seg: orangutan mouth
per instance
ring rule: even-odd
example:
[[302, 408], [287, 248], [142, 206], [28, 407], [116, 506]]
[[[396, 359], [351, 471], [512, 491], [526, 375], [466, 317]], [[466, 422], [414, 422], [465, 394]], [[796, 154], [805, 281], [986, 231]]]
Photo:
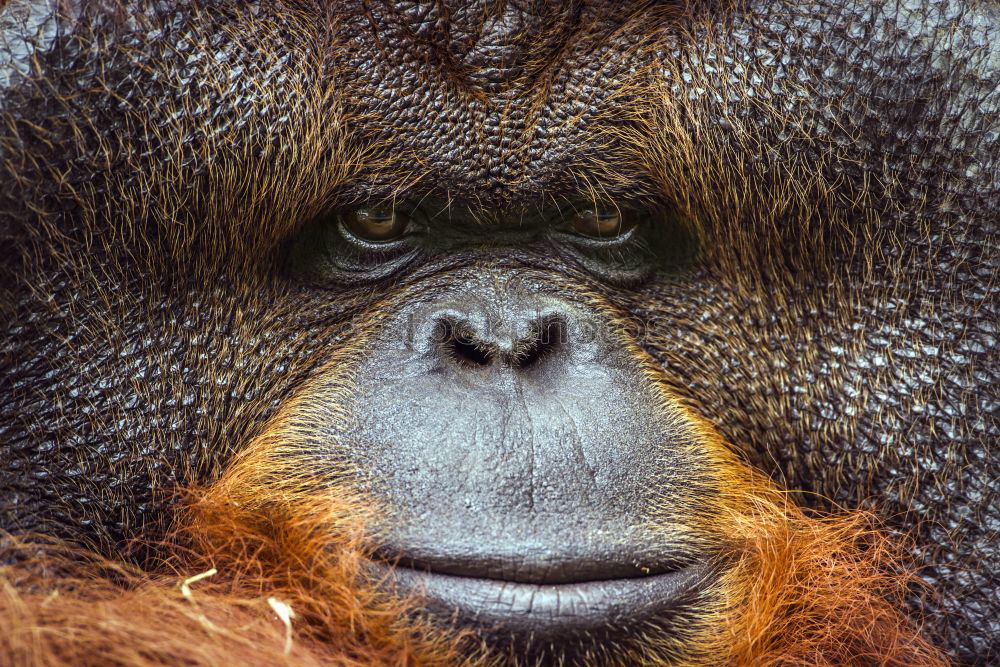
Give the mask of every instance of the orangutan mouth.
[[606, 630], [619, 624], [624, 628], [639, 622], [663, 618], [693, 602], [711, 578], [711, 569], [703, 563], [678, 567], [659, 567], [646, 573], [637, 572], [635, 567], [585, 562], [538, 567], [521, 562], [516, 570], [508, 568], [508, 574], [500, 576], [492, 564], [463, 563], [458, 568], [454, 564], [400, 559], [394, 566], [379, 562], [373, 563], [376, 571], [397, 594], [414, 595], [422, 599], [424, 609], [441, 618], [455, 620], [461, 625], [517, 634], [530, 634], [540, 640], [555, 640], [562, 637]]

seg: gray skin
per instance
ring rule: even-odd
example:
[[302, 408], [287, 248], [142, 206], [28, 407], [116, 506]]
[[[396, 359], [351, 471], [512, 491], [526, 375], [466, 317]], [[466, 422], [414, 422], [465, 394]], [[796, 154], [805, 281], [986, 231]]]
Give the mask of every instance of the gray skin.
[[[1000, 361], [997, 348], [1000, 184], [1000, 10], [991, 2], [754, 2], [648, 6], [638, 3], [510, 3], [491, 13], [477, 3], [375, 5], [366, 13], [352, 3], [167, 3], [132, 4], [10, 1], [0, 12], [0, 309], [0, 528], [64, 537], [133, 559], [148, 557], [125, 546], [165, 529], [174, 486], [216, 479], [229, 457], [368, 315], [371, 305], [402, 283], [416, 287], [445, 272], [462, 277], [476, 304], [494, 299], [468, 275], [509, 277], [527, 269], [598, 292], [635, 321], [643, 348], [664, 368], [674, 388], [759, 467], [813, 508], [874, 506], [892, 530], [913, 535], [913, 558], [937, 592], [915, 591], [910, 605], [932, 636], [962, 662], [989, 664], [1000, 656], [998, 456]], [[325, 269], [289, 270], [287, 249], [308, 222], [324, 210], [391, 198], [432, 198], [499, 224], [479, 230], [491, 256], [443, 241], [390, 276], [350, 281]], [[593, 194], [631, 206], [664, 209], [696, 227], [699, 252], [639, 280], [589, 262], [542, 234], [524, 234], [515, 244], [493, 230], [517, 225], [525, 209]], [[642, 510], [641, 482], [679, 473], [647, 465], [641, 445], [661, 427], [641, 424], [627, 457], [609, 457], [608, 470], [634, 485], [603, 505], [581, 503], [581, 516], [614, 525], [613, 508], [636, 517]], [[420, 435], [395, 459], [386, 434], [366, 458], [378, 469], [422, 457]], [[552, 453], [553, 505], [564, 509], [581, 486]], [[445, 397], [439, 422], [423, 419], [427, 432], [471, 428]], [[544, 529], [484, 513], [504, 541]], [[485, 483], [476, 488], [496, 506], [520, 507]], [[426, 493], [430, 510], [448, 509], [451, 495]], [[393, 426], [371, 415], [366, 441]], [[381, 490], [402, 498], [420, 476]], [[643, 404], [641, 391], [628, 379], [613, 384]], [[582, 447], [597, 452], [611, 437], [605, 432]], [[364, 377], [389, 381], [376, 359]], [[544, 286], [538, 299], [549, 304], [557, 288]], [[434, 237], [449, 239], [446, 215]], [[512, 457], [508, 473], [528, 459]], [[360, 384], [373, 397], [382, 386]]]

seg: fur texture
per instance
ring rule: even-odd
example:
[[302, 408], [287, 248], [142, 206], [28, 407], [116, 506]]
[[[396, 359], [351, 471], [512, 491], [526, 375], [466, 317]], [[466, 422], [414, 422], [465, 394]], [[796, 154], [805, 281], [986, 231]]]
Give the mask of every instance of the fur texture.
[[[702, 530], [731, 540], [735, 562], [703, 607], [717, 635], [693, 625], [702, 662], [941, 664], [920, 634], [945, 647], [947, 658], [988, 665], [1000, 652], [997, 544], [997, 291], [1000, 32], [991, 6], [976, 2], [662, 3], [539, 3], [533, 13], [514, 3], [428, 3], [427, 16], [406, 4], [296, 3], [41, 3], [13, 0], [0, 9], [0, 250], [0, 528], [4, 529], [0, 660], [31, 664], [119, 661], [124, 664], [447, 661], [477, 653], [474, 639], [429, 631], [416, 602], [386, 599], [362, 576], [364, 520], [325, 474], [290, 474], [299, 437], [268, 429], [331, 364], [355, 354], [392, 293], [468, 266], [466, 257], [440, 258], [386, 286], [335, 289], [290, 281], [281, 264], [285, 245], [311, 217], [331, 206], [428, 195], [491, 211], [577, 195], [666, 208], [700, 239], [695, 265], [635, 287], [609, 289], [561, 258], [527, 253], [522, 261], [594, 300], [634, 336], [656, 382], [703, 427], [727, 496], [703, 517]], [[652, 639], [603, 658], [649, 660], [675, 650]], [[266, 600], [274, 597], [294, 610], [292, 652], [285, 657], [286, 628]], [[178, 489], [207, 489], [189, 497], [189, 514], [178, 513]], [[219, 572], [180, 591], [178, 584], [213, 567]], [[331, 405], [349, 386], [328, 387]]]

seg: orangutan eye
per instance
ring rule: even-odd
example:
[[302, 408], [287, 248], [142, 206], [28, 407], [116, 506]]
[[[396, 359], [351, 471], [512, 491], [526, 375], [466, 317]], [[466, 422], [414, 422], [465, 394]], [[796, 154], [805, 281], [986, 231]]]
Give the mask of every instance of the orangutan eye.
[[293, 241], [290, 248], [289, 268], [293, 275], [312, 282], [335, 284], [362, 284], [384, 279], [400, 271], [419, 256], [425, 227], [414, 220], [414, 212], [388, 206], [328, 210], [306, 225]]
[[553, 226], [550, 237], [557, 252], [600, 279], [611, 284], [627, 285], [638, 284], [658, 270], [682, 270], [697, 259], [697, 245], [690, 226], [682, 217], [657, 209], [620, 207], [615, 205], [585, 204], [562, 213]]
[[410, 216], [403, 211], [392, 208], [359, 208], [347, 210], [340, 215], [347, 232], [362, 240], [376, 243], [393, 241], [403, 236], [409, 228]]
[[627, 219], [623, 213], [617, 209], [588, 208], [576, 212], [569, 221], [569, 227], [574, 233], [591, 238], [604, 239], [614, 238], [629, 230], [634, 224]]

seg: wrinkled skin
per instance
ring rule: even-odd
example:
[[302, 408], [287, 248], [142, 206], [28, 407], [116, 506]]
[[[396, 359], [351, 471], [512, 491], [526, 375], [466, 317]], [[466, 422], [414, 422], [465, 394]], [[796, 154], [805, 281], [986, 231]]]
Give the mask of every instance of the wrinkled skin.
[[[562, 258], [526, 246], [516, 261], [603, 294], [642, 329], [639, 342], [671, 378], [672, 389], [719, 429], [741, 454], [812, 508], [873, 506], [893, 530], [914, 535], [913, 559], [935, 592], [915, 591], [910, 605], [931, 636], [961, 661], [986, 664], [1000, 652], [998, 456], [1000, 361], [997, 354], [1000, 185], [1000, 12], [989, 2], [752, 2], [732, 4], [556, 3], [491, 12], [479, 3], [358, 7], [353, 3], [243, 3], [76, 9], [56, 19], [45, 2], [10, 1], [0, 14], [0, 226], [4, 246], [0, 372], [0, 528], [16, 533], [43, 532], [120, 553], [133, 538], [166, 528], [172, 488], [213, 480], [265, 419], [351, 335], [351, 327], [390, 285], [331, 285], [301, 280], [287, 270], [287, 247], [304, 224], [325, 209], [398, 196], [449, 199], [456, 208], [514, 216], [517, 204], [597, 191], [603, 199], [668, 208], [697, 227], [701, 249], [694, 263], [631, 285], [612, 285]], [[477, 266], [482, 258], [457, 250], [405, 270], [406, 279]]]

